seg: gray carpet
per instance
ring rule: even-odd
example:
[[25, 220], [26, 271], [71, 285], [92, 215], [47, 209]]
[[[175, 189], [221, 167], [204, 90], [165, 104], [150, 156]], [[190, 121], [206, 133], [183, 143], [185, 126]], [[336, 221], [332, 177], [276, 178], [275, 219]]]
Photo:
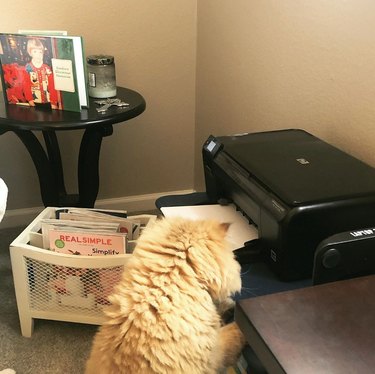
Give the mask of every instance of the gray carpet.
[[35, 320], [34, 331], [31, 338], [24, 338], [21, 334], [15, 297], [9, 251], [9, 245], [24, 228], [0, 229], [0, 371], [6, 368], [13, 368], [19, 374], [81, 374], [84, 370], [84, 366], [90, 350], [92, 339], [98, 326], [43, 320]]

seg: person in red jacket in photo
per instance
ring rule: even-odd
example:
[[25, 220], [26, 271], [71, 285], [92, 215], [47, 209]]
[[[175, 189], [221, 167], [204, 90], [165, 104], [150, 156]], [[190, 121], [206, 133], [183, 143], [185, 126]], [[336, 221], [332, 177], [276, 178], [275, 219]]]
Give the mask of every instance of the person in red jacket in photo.
[[41, 40], [37, 38], [27, 40], [27, 51], [32, 60], [25, 65], [25, 70], [24, 91], [25, 97], [31, 107], [40, 104], [45, 105], [49, 103], [52, 109], [59, 109], [58, 93], [55, 88], [52, 68], [44, 62], [44, 52], [45, 48]]

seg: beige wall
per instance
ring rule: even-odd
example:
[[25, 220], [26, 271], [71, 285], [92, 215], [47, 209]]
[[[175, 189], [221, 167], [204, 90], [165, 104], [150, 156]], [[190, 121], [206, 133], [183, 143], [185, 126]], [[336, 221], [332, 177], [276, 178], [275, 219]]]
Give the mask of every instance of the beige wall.
[[[375, 166], [375, 32], [375, 3], [371, 0], [232, 0], [165, 0], [83, 1], [67, 0], [63, 2], [39, 0], [33, 2], [15, 1], [3, 7], [0, 16], [0, 31], [15, 31], [19, 28], [67, 29], [70, 34], [84, 35], [87, 54], [100, 52], [115, 54], [118, 84], [138, 90], [147, 100], [147, 111], [136, 119], [115, 127], [114, 136], [104, 139], [101, 155], [99, 199], [193, 188], [194, 176], [196, 189], [202, 189], [201, 145], [210, 133], [217, 135], [285, 128], [304, 128]], [[27, 153], [13, 134], [0, 135], [0, 173], [10, 187], [9, 208], [14, 209], [41, 205], [35, 171]], [[68, 188], [73, 189], [75, 185], [75, 153], [64, 154]], [[76, 132], [63, 135], [63, 145], [78, 147], [79, 139]], [[36, 15], [36, 9], [43, 9], [43, 18]], [[193, 161], [195, 151], [195, 174]]]
[[[193, 187], [193, 164], [195, 95], [196, 31], [196, 1], [186, 0], [135, 0], [79, 1], [73, 0], [57, 1], [35, 0], [31, 2], [16, 0], [3, 6], [0, 15], [0, 32], [15, 32], [19, 29], [67, 30], [70, 35], [83, 35], [86, 54], [107, 53], [115, 56], [118, 85], [138, 90], [146, 98], [147, 110], [136, 119], [114, 126], [114, 135], [103, 139], [100, 162], [100, 184], [99, 199], [129, 196], [184, 189]], [[35, 169], [28, 154], [19, 140], [11, 133], [0, 136], [0, 174], [9, 186], [9, 209], [42, 206]], [[77, 153], [81, 131], [65, 133], [59, 133], [63, 151], [63, 160], [66, 173], [66, 182], [69, 192], [75, 192]]]
[[201, 145], [209, 134], [219, 135], [284, 128], [303, 128], [311, 132], [375, 166], [375, 2], [370, 0], [251, 0], [226, 1], [222, 0], [198, 1], [197, 97], [196, 130], [196, 187], [202, 189]]

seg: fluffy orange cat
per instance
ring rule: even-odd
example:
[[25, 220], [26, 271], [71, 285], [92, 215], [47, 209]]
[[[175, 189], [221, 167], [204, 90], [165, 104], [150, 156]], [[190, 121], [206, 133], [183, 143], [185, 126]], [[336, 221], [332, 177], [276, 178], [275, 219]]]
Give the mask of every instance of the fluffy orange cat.
[[211, 374], [235, 363], [244, 344], [244, 337], [234, 322], [223, 327], [219, 313], [233, 303], [229, 296], [241, 290], [240, 267], [227, 245], [225, 238], [229, 225], [211, 221], [193, 221], [177, 218], [166, 218], [157, 221], [154, 225], [145, 229], [124, 271], [122, 279], [109, 299], [112, 305], [106, 312], [107, 320], [95, 336], [91, 353], [86, 368], [86, 374]]

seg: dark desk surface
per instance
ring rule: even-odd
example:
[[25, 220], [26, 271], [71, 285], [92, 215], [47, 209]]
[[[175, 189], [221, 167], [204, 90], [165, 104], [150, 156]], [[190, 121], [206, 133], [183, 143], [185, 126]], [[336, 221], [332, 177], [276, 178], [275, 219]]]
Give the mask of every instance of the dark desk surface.
[[238, 301], [235, 312], [235, 319], [244, 333], [250, 345], [258, 356], [269, 373], [312, 374], [374, 373], [375, 363], [375, 275], [358, 278], [262, 296]]

